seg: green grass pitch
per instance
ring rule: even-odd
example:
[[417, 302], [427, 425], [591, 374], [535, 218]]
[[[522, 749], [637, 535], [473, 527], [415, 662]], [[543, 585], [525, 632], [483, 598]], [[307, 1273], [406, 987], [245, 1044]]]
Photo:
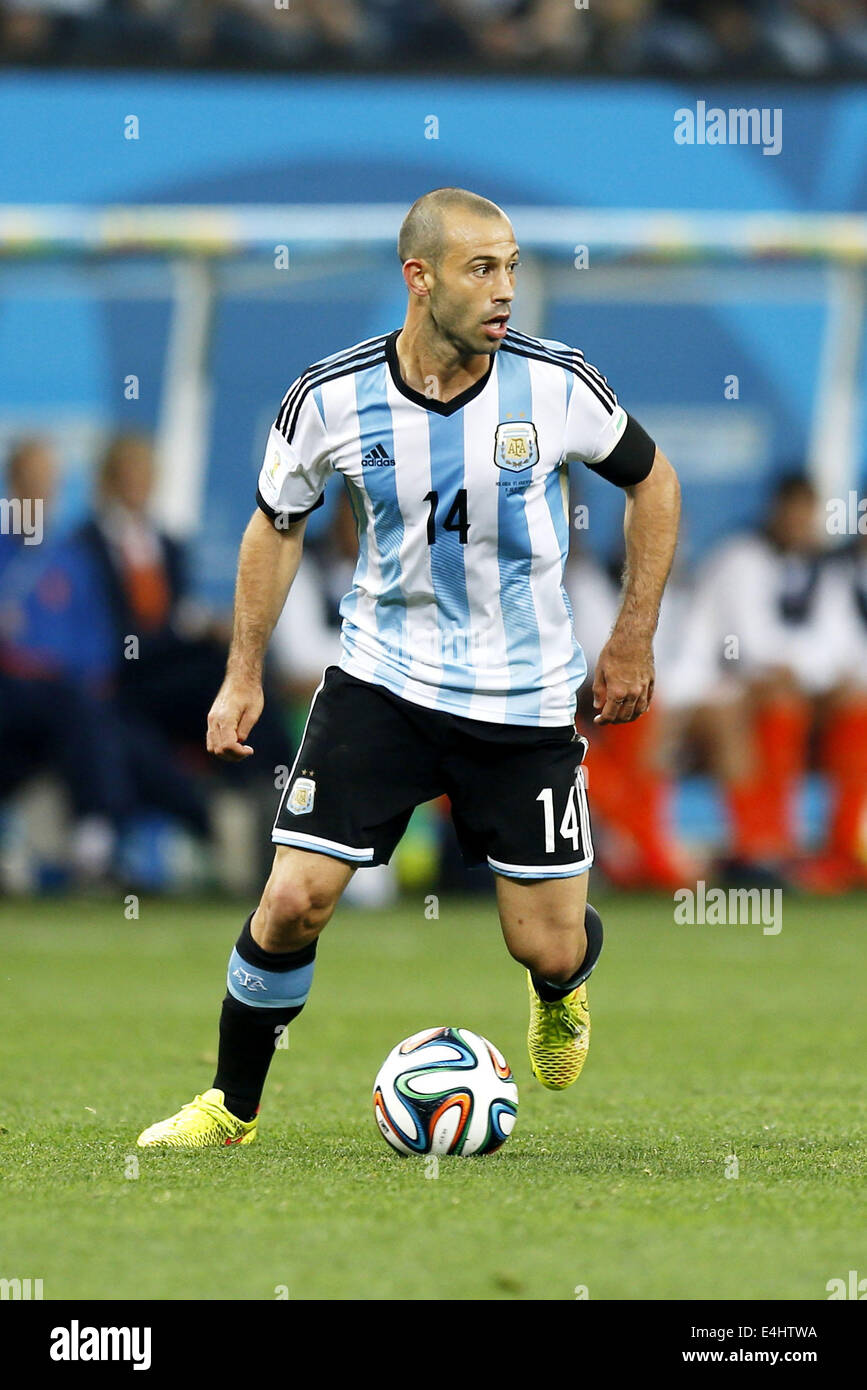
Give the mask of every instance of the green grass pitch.
[[[583, 1287], [590, 1299], [825, 1299], [827, 1280], [867, 1269], [864, 1204], [864, 900], [784, 900], [782, 933], [766, 937], [759, 926], [676, 926], [670, 898], [597, 898], [606, 928], [606, 948], [590, 989], [594, 1036], [583, 1078], [567, 1093], [548, 1094], [528, 1076], [524, 973], [506, 956], [491, 904], [442, 898], [439, 920], [425, 919], [423, 898], [377, 914], [340, 908], [322, 940], [311, 1002], [273, 1063], [255, 1146], [197, 1154], [137, 1152], [136, 1133], [211, 1084], [226, 960], [244, 913], [233, 904], [143, 901], [139, 921], [126, 921], [122, 903], [73, 901], [7, 902], [0, 910], [0, 1278], [42, 1278], [45, 1299], [505, 1299], [572, 1300]], [[376, 1069], [395, 1042], [424, 1026], [462, 1024], [489, 1036], [505, 1052], [519, 1080], [520, 1102], [516, 1133], [497, 1156], [440, 1160], [438, 1177], [388, 1149], [374, 1126], [369, 1097]]]

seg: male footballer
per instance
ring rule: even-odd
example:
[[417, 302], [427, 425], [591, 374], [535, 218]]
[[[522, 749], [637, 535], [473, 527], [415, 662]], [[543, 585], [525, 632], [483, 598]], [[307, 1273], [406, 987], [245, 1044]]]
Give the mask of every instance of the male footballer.
[[242, 929], [230, 956], [214, 1086], [138, 1137], [139, 1146], [193, 1148], [254, 1142], [259, 1105], [277, 1037], [302, 1010], [311, 988], [318, 938], [357, 868], [388, 862], [417, 805], [446, 793], [465, 860], [493, 870], [500, 923], [509, 953], [528, 971], [530, 1068], [542, 1085], [557, 1091], [576, 1082], [587, 1055], [590, 1030], [586, 983], [602, 947], [602, 923], [586, 897], [593, 852], [582, 764], [587, 744], [575, 731], [576, 692], [587, 673], [562, 581], [569, 541], [568, 467], [578, 460], [625, 492], [626, 567], [619, 613], [597, 665], [593, 690], [597, 724], [629, 722], [646, 712], [654, 691], [653, 636], [676, 541], [680, 489], [672, 466], [580, 351], [509, 327], [519, 253], [510, 221], [498, 206], [466, 190], [444, 187], [419, 198], [403, 221], [397, 247], [409, 298], [404, 327], [316, 362], [289, 387], [270, 432], [252, 516], [240, 549], [231, 650], [225, 679], [208, 717], [207, 748], [221, 758], [239, 761], [254, 755], [249, 739], [263, 708], [262, 670], [268, 642], [300, 563], [306, 519], [321, 503], [328, 476], [341, 473], [355, 514], [360, 551], [352, 588], [342, 601], [342, 658], [322, 675], [274, 825], [275, 859], [260, 901]]

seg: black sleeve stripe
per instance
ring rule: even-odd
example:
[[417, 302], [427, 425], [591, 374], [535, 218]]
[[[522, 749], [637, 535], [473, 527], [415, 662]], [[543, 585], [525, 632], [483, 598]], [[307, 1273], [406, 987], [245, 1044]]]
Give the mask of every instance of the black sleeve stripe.
[[307, 509], [297, 512], [290, 512], [286, 510], [278, 510], [274, 508], [266, 501], [257, 486], [256, 497], [257, 505], [275, 525], [284, 526], [299, 521], [308, 516], [314, 511], [324, 504], [325, 496], [323, 491], [315, 502]]
[[649, 474], [653, 465], [656, 449], [655, 443], [638, 422], [627, 414], [627, 422], [623, 434], [607, 458], [598, 464], [587, 463], [589, 468], [607, 480], [621, 487], [628, 487], [643, 481]]
[[324, 359], [320, 360], [308, 367], [290, 387], [283, 399], [274, 425], [280, 432], [284, 432], [289, 409], [300, 391], [326, 369], [331, 370], [355, 361], [365, 353], [369, 353], [376, 348], [383, 349], [387, 335], [378, 335]]
[[597, 383], [608, 395], [613, 403], [617, 404], [615, 395], [603, 374], [598, 371], [593, 365], [589, 363], [583, 358], [583, 354], [579, 354], [582, 367], [594, 378]]
[[281, 432], [290, 444], [293, 440], [301, 408], [310, 392], [320, 385], [347, 375], [354, 374], [385, 362], [386, 356], [379, 348], [378, 355], [360, 359], [327, 374], [321, 374], [306, 381], [296, 394], [290, 407], [289, 415], [284, 421]]
[[[314, 363], [308, 367], [289, 389], [284, 397], [278, 417], [277, 427], [283, 433], [286, 421], [285, 412], [304, 385], [313, 381], [325, 371], [331, 371], [352, 363], [375, 350], [382, 350], [388, 335], [380, 334]], [[280, 424], [281, 414], [284, 418]]]
[[[587, 387], [600, 402], [609, 415], [613, 415], [614, 407], [598, 388], [588, 374], [584, 370], [584, 364], [576, 361], [562, 362], [540, 352], [529, 351], [515, 343], [505, 340], [499, 351], [515, 354], [533, 360], [550, 363], [567, 368], [572, 371], [575, 376], [582, 380]], [[610, 389], [602, 388], [607, 390], [610, 396]]]
[[[365, 345], [342, 354], [338, 360], [317, 364], [307, 369], [290, 388], [283, 400], [274, 425], [291, 443], [297, 419], [297, 409], [310, 390], [320, 384], [337, 378], [345, 373], [361, 369], [364, 365], [375, 365], [383, 356], [385, 337], [381, 336]], [[289, 420], [294, 410], [295, 420], [289, 427]]]
[[277, 415], [274, 426], [280, 433], [284, 433], [285, 423], [293, 398], [309, 379], [306, 371], [289, 389], [281, 402]]
[[574, 348], [554, 349], [538, 339], [534, 339], [513, 329], [509, 329], [507, 340], [541, 353], [563, 365], [579, 371], [585, 381], [590, 377], [594, 378], [596, 383], [607, 395], [613, 408], [617, 405], [617, 400], [605, 377], [592, 364], [588, 363], [580, 349]]

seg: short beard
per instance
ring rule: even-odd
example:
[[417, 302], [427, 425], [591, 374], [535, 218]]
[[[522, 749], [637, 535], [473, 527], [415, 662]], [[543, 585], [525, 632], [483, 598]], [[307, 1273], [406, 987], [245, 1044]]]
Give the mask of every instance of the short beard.
[[435, 306], [431, 302], [430, 309], [431, 321], [439, 336], [457, 351], [459, 358], [464, 359], [479, 355], [493, 355], [496, 351], [498, 345], [492, 345], [479, 348], [468, 343], [444, 325], [438, 317]]

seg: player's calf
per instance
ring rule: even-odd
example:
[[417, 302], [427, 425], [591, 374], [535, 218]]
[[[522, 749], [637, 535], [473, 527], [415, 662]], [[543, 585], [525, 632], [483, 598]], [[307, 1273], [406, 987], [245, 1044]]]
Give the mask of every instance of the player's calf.
[[258, 909], [245, 923], [231, 956], [227, 976], [227, 992], [222, 1005], [217, 1073], [213, 1085], [224, 1092], [226, 1108], [241, 1120], [249, 1121], [257, 1112], [271, 1060], [286, 1027], [301, 1012], [311, 989], [318, 936], [328, 921], [352, 872], [348, 865], [321, 855], [280, 847]]
[[601, 918], [593, 906], [587, 902], [585, 907], [584, 928], [584, 943], [580, 963], [576, 966], [574, 960], [568, 962], [562, 948], [540, 955], [528, 968], [535, 990], [545, 1002], [555, 1002], [569, 995], [587, 980], [600, 957], [603, 941], [603, 930]]
[[202, 1147], [252, 1142], [261, 1097], [271, 1060], [286, 1028], [302, 1011], [311, 989], [318, 938], [352, 872], [347, 865], [321, 856], [280, 848], [258, 909], [247, 918], [230, 956], [220, 1018], [218, 1064], [212, 1088], [169, 1119], [146, 1130], [138, 1140], [143, 1147]]
[[271, 1060], [288, 1024], [301, 1012], [311, 988], [316, 950], [316, 937], [298, 950], [283, 952], [266, 951], [253, 939], [249, 915], [231, 953], [227, 973], [227, 989], [221, 1008], [217, 1073], [211, 1088], [169, 1119], [145, 1130], [137, 1142], [143, 1147], [207, 1147], [254, 1141], [258, 1108]]

